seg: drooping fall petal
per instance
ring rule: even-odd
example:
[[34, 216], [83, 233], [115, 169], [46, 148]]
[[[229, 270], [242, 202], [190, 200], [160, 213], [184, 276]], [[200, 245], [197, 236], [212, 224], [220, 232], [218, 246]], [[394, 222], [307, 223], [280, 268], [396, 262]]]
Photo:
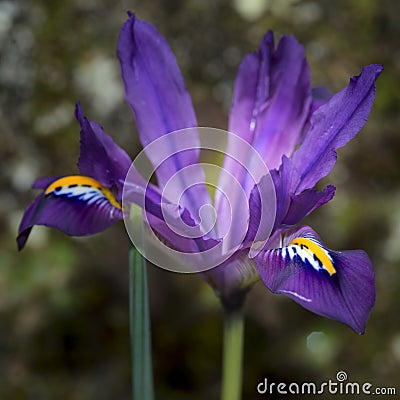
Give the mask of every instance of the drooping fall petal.
[[296, 229], [288, 233], [284, 240], [283, 247], [271, 250], [263, 250], [253, 259], [263, 281], [272, 292], [287, 295], [305, 308], [320, 315], [345, 323], [358, 333], [363, 334], [368, 318], [375, 301], [374, 273], [371, 262], [365, 252], [360, 250], [342, 251], [335, 251], [327, 249], [321, 242], [318, 236], [311, 228], [305, 226]]
[[68, 176], [61, 178], [56, 178], [30, 205], [25, 212], [19, 228], [17, 240], [19, 251], [23, 248], [34, 225], [43, 225], [59, 229], [69, 235], [76, 236], [83, 236], [101, 232], [123, 217], [122, 209], [120, 204], [110, 190], [92, 178], [84, 176]]

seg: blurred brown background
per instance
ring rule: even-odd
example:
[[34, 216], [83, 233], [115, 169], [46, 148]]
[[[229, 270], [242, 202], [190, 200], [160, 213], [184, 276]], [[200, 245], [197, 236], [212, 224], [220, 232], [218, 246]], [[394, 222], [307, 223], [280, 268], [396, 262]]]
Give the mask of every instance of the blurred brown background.
[[[0, 2], [0, 186], [0, 399], [32, 399], [101, 400], [130, 398], [130, 358], [128, 324], [128, 240], [122, 222], [101, 234], [85, 239], [70, 238], [54, 230], [35, 228], [26, 249], [17, 254], [15, 241], [16, 231], [23, 211], [35, 194], [30, 185], [37, 177], [75, 173], [79, 147], [79, 128], [73, 117], [74, 103], [80, 100], [88, 116], [102, 124], [107, 132], [133, 156], [140, 150], [130, 112], [124, 101], [115, 51], [119, 30], [129, 9], [155, 24], [168, 41], [176, 55], [192, 97], [200, 125], [226, 128], [235, 74], [241, 58], [248, 52], [255, 50], [264, 32], [272, 28], [277, 34], [292, 33], [305, 45], [314, 85], [324, 85], [337, 92], [367, 63], [383, 63], [386, 69], [378, 82], [376, 100], [369, 122], [358, 137], [339, 153], [338, 165], [326, 181], [337, 185], [337, 194], [332, 202], [316, 212], [307, 222], [316, 229], [329, 247], [335, 249], [364, 248], [375, 264], [377, 279], [377, 301], [364, 336], [358, 336], [345, 326], [309, 313], [287, 298], [273, 295], [260, 283], [253, 289], [246, 304], [246, 332], [244, 378], [244, 399], [261, 399], [255, 388], [264, 377], [276, 382], [320, 382], [334, 378], [339, 370], [346, 371], [351, 382], [370, 382], [375, 386], [396, 386], [400, 364], [400, 119], [400, 56], [398, 39], [400, 35], [400, 1], [228, 0], [207, 1], [159, 0], [148, 2], [121, 0], [58, 0], [4, 1]], [[150, 281], [156, 399], [219, 399], [221, 345], [221, 308], [211, 289], [196, 276], [183, 276], [150, 267]]]

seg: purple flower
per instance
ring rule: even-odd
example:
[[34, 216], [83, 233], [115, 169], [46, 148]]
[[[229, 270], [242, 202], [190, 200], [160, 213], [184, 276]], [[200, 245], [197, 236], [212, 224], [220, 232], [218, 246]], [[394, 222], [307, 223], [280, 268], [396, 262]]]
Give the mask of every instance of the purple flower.
[[[368, 65], [340, 92], [332, 96], [324, 90], [311, 91], [309, 70], [302, 46], [291, 36], [284, 36], [275, 48], [273, 33], [268, 32], [261, 41], [258, 51], [247, 55], [241, 63], [235, 85], [234, 97], [229, 120], [229, 130], [255, 149], [272, 171], [256, 183], [239, 163], [229, 156], [225, 157], [223, 167], [239, 183], [249, 209], [249, 215], [234, 219], [230, 228], [235, 232], [243, 228], [243, 219], [247, 223], [245, 235], [235, 253], [215, 268], [201, 273], [228, 307], [240, 302], [251, 281], [258, 275], [272, 292], [284, 294], [315, 313], [343, 322], [359, 333], [363, 333], [375, 299], [374, 272], [368, 256], [362, 251], [334, 251], [325, 247], [316, 233], [309, 227], [297, 226], [305, 216], [332, 199], [336, 188], [328, 184], [321, 192], [315, 189], [316, 183], [330, 172], [336, 161], [336, 150], [352, 139], [366, 122], [374, 99], [376, 80], [383, 68], [379, 65]], [[21, 223], [17, 240], [19, 249], [23, 248], [34, 225], [44, 225], [57, 228], [70, 235], [83, 236], [102, 231], [124, 217], [122, 198], [125, 178], [131, 165], [131, 158], [93, 121], [88, 121], [78, 103], [75, 114], [81, 128], [81, 152], [78, 165], [82, 175], [40, 179], [33, 186], [43, 190], [26, 210]], [[185, 253], [203, 252], [220, 244], [224, 241], [217, 233], [228, 229], [228, 204], [223, 192], [235, 207], [239, 195], [237, 189], [228, 182], [227, 174], [221, 174], [213, 203], [204, 182], [204, 173], [199, 162], [199, 136], [191, 135], [191, 151], [179, 151], [180, 142], [173, 136], [165, 137], [170, 157], [156, 168], [158, 186], [147, 183], [132, 166], [126, 185], [130, 200], [145, 209], [149, 223], [162, 241]], [[145, 148], [157, 139], [173, 131], [197, 126], [196, 116], [175, 59], [165, 40], [152, 25], [130, 14], [121, 31], [118, 48], [126, 99], [133, 112], [141, 141], [151, 162], [158, 165], [160, 155]], [[199, 210], [204, 204], [214, 204], [217, 216], [217, 226], [205, 233], [200, 223]], [[263, 215], [268, 214], [268, 182], [272, 180], [276, 196], [276, 212], [271, 234], [263, 225]], [[168, 191], [183, 193], [178, 203], [164, 199], [163, 191], [168, 183]], [[227, 155], [238, 152], [236, 136], [230, 135], [226, 150]], [[177, 220], [196, 230], [197, 234], [188, 238]], [[252, 244], [261, 241], [264, 246], [252, 254]], [[237, 206], [232, 212], [240, 216], [243, 211]], [[177, 226], [176, 232], [166, 220]]]

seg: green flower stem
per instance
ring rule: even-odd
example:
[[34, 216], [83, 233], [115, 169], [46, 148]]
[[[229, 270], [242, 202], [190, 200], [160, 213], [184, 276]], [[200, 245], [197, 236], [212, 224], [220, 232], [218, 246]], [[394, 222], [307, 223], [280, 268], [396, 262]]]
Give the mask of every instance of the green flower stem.
[[144, 258], [136, 249], [132, 248], [130, 251], [130, 310], [130, 333], [131, 337], [133, 392], [133, 400], [154, 400], [153, 377], [151, 351], [151, 338], [149, 309], [146, 262]]
[[225, 308], [224, 313], [223, 363], [222, 390], [221, 400], [241, 400], [242, 384], [243, 354], [244, 330], [244, 318], [241, 309], [229, 309]]

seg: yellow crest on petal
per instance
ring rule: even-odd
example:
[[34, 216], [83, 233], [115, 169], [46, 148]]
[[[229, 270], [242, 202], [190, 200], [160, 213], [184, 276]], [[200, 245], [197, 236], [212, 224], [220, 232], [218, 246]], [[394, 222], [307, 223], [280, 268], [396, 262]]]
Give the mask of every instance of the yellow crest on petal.
[[331, 276], [335, 274], [336, 270], [334, 267], [332, 258], [327, 250], [322, 247], [319, 243], [314, 240], [308, 238], [300, 237], [291, 241], [288, 248], [295, 246], [295, 249], [290, 249], [293, 251], [288, 254], [297, 254], [304, 261], [307, 259], [311, 265], [317, 270], [321, 268], [325, 269]]
[[[60, 195], [66, 195], [72, 197], [80, 197], [86, 200], [86, 196], [88, 200], [101, 196], [106, 198], [110, 203], [110, 204], [119, 209], [122, 209], [121, 205], [110, 190], [94, 179], [86, 176], [76, 175], [61, 178], [55, 181], [48, 186], [45, 191], [45, 195], [53, 194], [57, 196]], [[91, 197], [87, 195], [92, 195]]]

